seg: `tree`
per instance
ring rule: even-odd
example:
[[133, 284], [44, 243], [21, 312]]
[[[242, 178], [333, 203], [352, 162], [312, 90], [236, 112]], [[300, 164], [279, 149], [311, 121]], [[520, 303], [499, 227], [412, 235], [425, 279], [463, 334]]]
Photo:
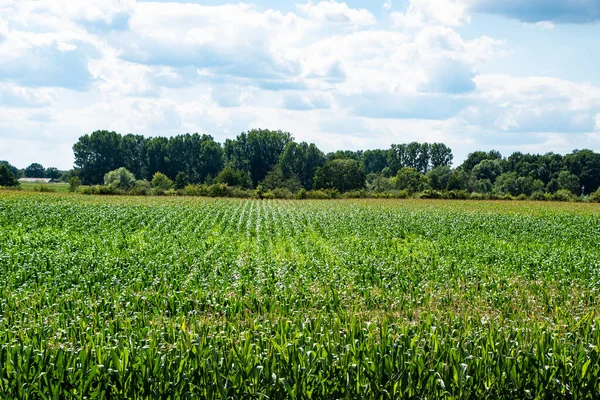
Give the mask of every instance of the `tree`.
[[145, 137], [141, 135], [127, 134], [120, 139], [119, 148], [123, 162], [123, 166], [131, 172], [137, 177], [145, 177], [148, 169], [147, 150], [147, 145], [148, 141]]
[[41, 164], [37, 163], [31, 163], [25, 170], [25, 177], [30, 178], [44, 178], [45, 176], [45, 170], [43, 166]]
[[16, 167], [11, 164], [7, 161], [0, 161], [0, 165], [5, 165], [8, 169], [14, 176], [17, 179], [21, 177], [21, 171]]
[[115, 170], [109, 172], [105, 175], [104, 180], [104, 184], [114, 189], [125, 190], [125, 191], [130, 189], [135, 185], [136, 179], [134, 175], [124, 167], [122, 167]]
[[[570, 173], [578, 177], [580, 184], [585, 186], [588, 193], [593, 192], [600, 187], [600, 154], [594, 152], [590, 150], [576, 150], [564, 157], [564, 165]], [[579, 193], [580, 189], [578, 190], [573, 193]]]
[[56, 180], [60, 178], [62, 174], [57, 168], [53, 167], [50, 167], [45, 170], [45, 177], [54, 180]]
[[289, 190], [293, 193], [298, 192], [302, 187], [301, 183], [297, 177], [293, 175], [289, 178], [285, 177], [280, 167], [278, 166], [268, 173], [265, 178], [260, 184], [264, 190], [273, 190], [279, 188], [284, 188]]
[[406, 190], [409, 192], [418, 192], [422, 189], [421, 186], [421, 175], [415, 168], [409, 167], [402, 167], [398, 172], [396, 176], [396, 184], [398, 189], [402, 190]]
[[452, 165], [453, 157], [452, 151], [449, 147], [442, 143], [432, 143], [429, 148], [431, 167], [432, 168], [451, 166]]
[[375, 173], [379, 173], [388, 166], [388, 151], [384, 150], [377, 149], [375, 150], [367, 150], [362, 153], [361, 160], [365, 170], [365, 174]]
[[429, 183], [432, 189], [437, 190], [446, 190], [451, 176], [452, 176], [452, 169], [448, 166], [437, 166], [427, 173], [427, 178], [429, 179]]
[[279, 165], [285, 179], [290, 179], [297, 178], [305, 189], [309, 190], [312, 188], [315, 174], [317, 169], [325, 163], [325, 155], [319, 150], [315, 144], [307, 144], [306, 142], [298, 143], [291, 141], [285, 147], [279, 161]]
[[164, 174], [160, 172], [156, 172], [158, 173], [155, 173], [151, 182], [152, 186], [152, 187], [157, 188], [164, 191], [171, 189], [173, 186], [173, 181], [170, 179]]
[[185, 188], [189, 183], [189, 179], [186, 173], [182, 171], [180, 171], [177, 175], [174, 183], [175, 189], [180, 190]]
[[250, 132], [239, 134], [235, 140], [226, 140], [224, 147], [225, 157], [229, 166], [235, 169], [249, 172], [254, 185], [264, 179], [268, 172], [272, 170], [277, 164], [286, 146], [293, 139], [289, 133], [280, 131], [258, 130], [251, 130]]
[[7, 165], [8, 164], [0, 163], [0, 186], [7, 187], [11, 187], [18, 186], [19, 182], [18, 181], [14, 175], [10, 170]]
[[120, 145], [121, 141], [121, 136], [115, 132], [103, 131], [96, 131], [91, 134], [80, 137], [78, 141], [73, 147], [75, 158], [75, 165], [81, 169], [80, 176], [84, 183], [91, 184], [100, 184], [107, 173], [123, 166], [123, 162]]
[[493, 184], [499, 175], [500, 176], [502, 173], [502, 167], [498, 159], [493, 160], [489, 159], [484, 159], [472, 169], [471, 173], [473, 177], [478, 180], [484, 179], [488, 179]]
[[208, 175], [214, 176], [218, 174], [223, 167], [223, 150], [220, 144], [215, 142], [211, 135], [201, 135], [195, 133], [175, 136], [169, 140], [167, 150], [169, 163], [166, 173], [169, 177], [174, 179], [177, 173], [182, 171], [186, 173], [191, 183], [199, 183], [204, 181]]
[[77, 191], [80, 186], [80, 180], [78, 176], [73, 176], [68, 180], [69, 186], [69, 191], [72, 192], [77, 192]]
[[314, 180], [314, 187], [318, 189], [336, 189], [343, 192], [360, 189], [365, 187], [366, 175], [359, 161], [351, 159], [336, 159], [326, 163], [317, 169]]
[[215, 183], [220, 183], [225, 184], [229, 186], [235, 187], [248, 188], [246, 189], [252, 188], [252, 181], [249, 173], [245, 171], [235, 169], [230, 166], [226, 166], [215, 178]]
[[581, 191], [580, 181], [578, 177], [568, 171], [561, 171], [558, 176], [557, 181], [559, 189], [568, 190], [573, 193], [576, 194], [580, 193]]
[[483, 151], [476, 151], [469, 154], [463, 163], [459, 168], [467, 172], [471, 172], [474, 167], [484, 160], [494, 160], [498, 159], [498, 160], [502, 159], [502, 155], [496, 150], [492, 150], [487, 153]]

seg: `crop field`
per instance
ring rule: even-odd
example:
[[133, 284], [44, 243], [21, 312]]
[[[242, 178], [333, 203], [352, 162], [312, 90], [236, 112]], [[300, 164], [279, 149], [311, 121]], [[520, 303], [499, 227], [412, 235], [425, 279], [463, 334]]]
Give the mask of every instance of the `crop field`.
[[244, 398], [249, 399], [312, 398], [442, 399], [521, 398], [595, 399], [600, 397], [600, 339], [598, 305], [600, 282], [600, 206], [594, 204], [399, 200], [293, 201], [185, 198], [96, 197], [79, 195], [0, 192], [0, 398], [38, 399], [125, 398]]

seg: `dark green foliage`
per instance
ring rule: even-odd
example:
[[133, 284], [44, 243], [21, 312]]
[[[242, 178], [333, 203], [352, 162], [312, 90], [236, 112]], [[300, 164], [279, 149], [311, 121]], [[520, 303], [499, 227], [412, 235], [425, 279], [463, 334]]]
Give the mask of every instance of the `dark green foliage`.
[[367, 150], [362, 153], [361, 160], [365, 170], [365, 174], [377, 173], [381, 173], [388, 165], [388, 150], [383, 150], [377, 149], [375, 150]]
[[25, 167], [24, 173], [25, 177], [30, 178], [45, 178], [45, 170], [43, 166], [41, 164], [37, 163], [31, 163], [26, 169]]
[[352, 159], [334, 159], [317, 169], [314, 180], [314, 187], [317, 189], [335, 189], [342, 192], [365, 188], [366, 175], [359, 161]]
[[7, 161], [0, 161], [0, 165], [5, 165], [14, 176], [15, 178], [19, 179], [21, 176], [21, 171], [16, 167], [11, 164]]
[[272, 170], [277, 164], [284, 151], [285, 147], [292, 139], [291, 134], [280, 131], [258, 130], [251, 130], [250, 132], [239, 134], [235, 140], [226, 140], [224, 146], [224, 153], [228, 164], [235, 169], [250, 173], [253, 185], [264, 179], [268, 172]]
[[50, 167], [45, 170], [45, 178], [48, 178], [53, 180], [57, 180], [61, 177], [62, 173], [57, 168], [53, 167]]
[[241, 170], [237, 170], [230, 166], [226, 166], [216, 177], [214, 180], [216, 184], [224, 184], [233, 187], [238, 187], [247, 189], [252, 188], [252, 181], [249, 173], [245, 171]]
[[1, 165], [0, 163], [0, 186], [9, 187], [14, 187], [19, 185], [18, 181], [13, 174], [9, 169], [7, 165], [2, 163]]
[[80, 180], [78, 176], [73, 176], [68, 179], [69, 186], [69, 191], [72, 192], [77, 192], [81, 184]]
[[175, 189], [180, 190], [185, 188], [189, 183], [189, 179], [186, 173], [182, 171], [180, 171], [176, 176], [174, 185]]
[[305, 189], [310, 190], [312, 187], [315, 174], [317, 169], [325, 163], [325, 155], [313, 144], [307, 144], [306, 142], [298, 143], [291, 141], [285, 147], [279, 161], [279, 166], [285, 179], [297, 178]]

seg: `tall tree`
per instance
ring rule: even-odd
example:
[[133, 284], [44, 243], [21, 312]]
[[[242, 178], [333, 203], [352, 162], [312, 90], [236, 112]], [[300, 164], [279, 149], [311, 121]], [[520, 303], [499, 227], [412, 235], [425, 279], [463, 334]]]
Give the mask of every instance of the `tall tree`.
[[4, 161], [0, 161], [0, 165], [5, 165], [9, 171], [13, 174], [16, 179], [17, 177], [17, 179], [21, 177], [21, 171], [16, 167], [8, 162], [3, 160]]
[[442, 143], [432, 143], [429, 148], [430, 156], [431, 168], [451, 166], [452, 165], [453, 157], [452, 151], [449, 147]]
[[24, 174], [25, 172], [25, 177], [30, 178], [44, 178], [45, 176], [45, 169], [41, 164], [37, 163], [32, 163], [26, 168], [25, 169]]
[[19, 182], [18, 181], [14, 175], [5, 163], [0, 163], [0, 187], [11, 187], [18, 186]]
[[501, 155], [497, 150], [492, 150], [488, 152], [480, 151], [476, 151], [469, 154], [463, 163], [460, 167], [463, 170], [470, 173], [475, 166], [484, 160], [489, 160], [502, 159]]
[[361, 161], [362, 161], [366, 174], [375, 173], [379, 173], [388, 166], [388, 151], [379, 149], [374, 150], [367, 150], [362, 153]]
[[120, 145], [122, 136], [115, 132], [103, 131], [97, 131], [89, 135], [83, 135], [73, 147], [75, 158], [75, 165], [81, 170], [80, 175], [84, 183], [89, 184], [99, 184], [103, 182], [105, 174], [122, 166], [123, 162]]
[[294, 177], [299, 179], [303, 187], [309, 190], [312, 188], [315, 174], [317, 169], [325, 163], [325, 155], [319, 150], [315, 144], [307, 144], [306, 142], [298, 143], [291, 141], [286, 146], [280, 158], [279, 163], [284, 179], [290, 179]]
[[364, 188], [366, 181], [366, 175], [361, 165], [357, 160], [349, 159], [335, 159], [328, 162], [323, 166], [318, 168], [314, 180], [314, 187], [318, 189], [336, 189], [342, 192]]
[[280, 131], [260, 130], [251, 130], [250, 132], [239, 134], [235, 140], [226, 140], [224, 147], [225, 156], [228, 164], [237, 169], [249, 172], [254, 185], [265, 178], [268, 172], [272, 170], [277, 164], [286, 146], [293, 139], [289, 133]]
[[123, 166], [137, 177], [141, 178], [144, 177], [148, 178], [146, 172], [148, 168], [146, 151], [147, 141], [142, 135], [127, 134], [121, 138], [120, 145], [120, 150], [123, 161]]
[[146, 167], [145, 176], [148, 180], [152, 178], [156, 172], [163, 172], [169, 170], [169, 155], [168, 151], [169, 143], [169, 139], [162, 137], [156, 137], [147, 139], [146, 150]]
[[596, 191], [600, 186], [600, 154], [594, 152], [590, 150], [576, 150], [564, 157], [564, 164], [567, 170], [578, 177], [581, 185], [584, 185], [588, 193]]

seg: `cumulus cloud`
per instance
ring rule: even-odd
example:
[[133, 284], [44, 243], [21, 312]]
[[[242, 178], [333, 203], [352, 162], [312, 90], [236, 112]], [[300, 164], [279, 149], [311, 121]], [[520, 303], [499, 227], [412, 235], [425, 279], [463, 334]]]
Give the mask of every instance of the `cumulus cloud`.
[[316, 3], [312, 1], [305, 4], [301, 4], [297, 5], [298, 10], [310, 17], [312, 19], [334, 24], [345, 24], [359, 26], [375, 25], [376, 19], [372, 13], [365, 9], [355, 9], [351, 8], [345, 3], [340, 3], [334, 0], [329, 0]]
[[468, 5], [465, 0], [411, 0], [405, 12], [393, 12], [391, 15], [393, 21], [396, 26], [407, 27], [421, 27], [432, 24], [438, 24], [446, 26], [458, 26], [471, 21], [467, 12]]
[[42, 107], [50, 105], [54, 101], [56, 94], [54, 90], [45, 88], [34, 88], [22, 87], [11, 84], [4, 83], [0, 83], [0, 104], [11, 107]]

